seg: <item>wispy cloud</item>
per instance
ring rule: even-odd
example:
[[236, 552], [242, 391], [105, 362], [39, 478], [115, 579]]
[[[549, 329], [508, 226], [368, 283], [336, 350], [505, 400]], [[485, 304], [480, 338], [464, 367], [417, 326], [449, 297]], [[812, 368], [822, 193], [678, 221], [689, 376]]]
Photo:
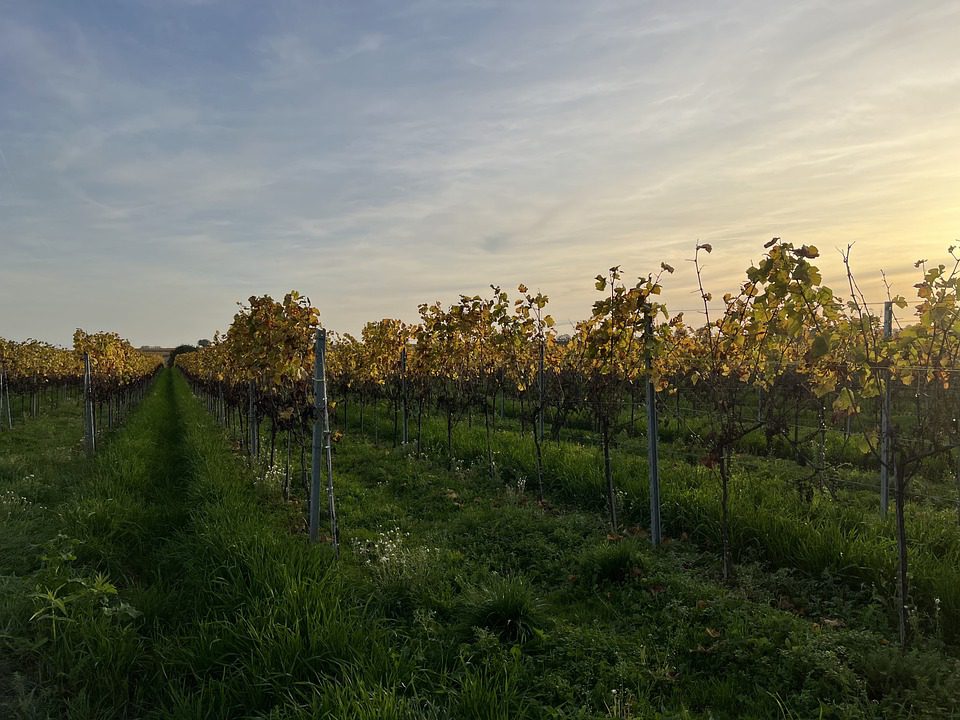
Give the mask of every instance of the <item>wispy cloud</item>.
[[0, 319], [0, 334], [66, 340], [76, 324], [113, 327], [145, 343], [192, 340], [228, 322], [236, 298], [299, 287], [321, 306], [328, 325], [349, 330], [388, 313], [413, 318], [417, 302], [523, 281], [550, 294], [558, 317], [581, 318], [592, 300], [591, 276], [615, 263], [638, 275], [666, 260], [679, 267], [666, 299], [677, 308], [689, 305], [693, 279], [687, 259], [697, 238], [715, 243], [707, 281], [725, 290], [773, 234], [822, 247], [826, 276], [840, 286], [841, 268], [833, 249], [856, 241], [856, 260], [874, 292], [880, 266], [907, 292], [914, 254], [940, 256], [960, 225], [960, 70], [954, 60], [960, 8], [937, 2], [766, 3], [755, 0], [724, 2], [419, 2], [324, 5], [296, 3], [252, 4], [239, 12], [234, 3], [145, 1], [111, 13], [80, 5], [67, 10], [39, 3], [10, 6], [0, 32], [0, 302], [28, 309]]

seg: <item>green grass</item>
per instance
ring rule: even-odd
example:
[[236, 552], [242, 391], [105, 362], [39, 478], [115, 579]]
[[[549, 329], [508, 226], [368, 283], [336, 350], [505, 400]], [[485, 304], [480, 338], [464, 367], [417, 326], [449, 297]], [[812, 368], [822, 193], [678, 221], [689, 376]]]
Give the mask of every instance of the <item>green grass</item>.
[[[526, 696], [536, 717], [560, 707], [568, 716], [606, 716], [616, 689], [639, 718], [667, 710], [667, 716], [711, 714], [721, 717], [776, 717], [786, 708], [798, 716], [884, 717], [910, 713], [935, 717], [952, 708], [951, 685], [924, 700], [926, 711], [912, 693], [890, 688], [874, 709], [865, 677], [874, 665], [900, 655], [883, 632], [851, 627], [834, 616], [778, 608], [779, 594], [786, 585], [801, 593], [802, 578], [782, 576], [768, 587], [750, 582], [733, 591], [719, 585], [706, 568], [714, 563], [691, 543], [674, 541], [661, 553], [652, 553], [641, 541], [604, 542], [602, 516], [597, 513], [544, 513], [528, 496], [490, 484], [482, 470], [451, 473], [366, 444], [345, 442], [340, 446], [337, 461], [341, 480], [343, 517], [354, 518], [348, 531], [362, 548], [387, 547], [395, 573], [374, 565], [378, 593], [396, 623], [412, 635], [427, 633], [442, 648], [450, 626], [472, 624], [475, 634], [469, 659], [493, 656], [533, 683]], [[536, 599], [535, 641], [510, 643], [477, 612], [476, 586], [497, 586], [520, 579], [529, 586], [520, 596]], [[402, 606], [393, 604], [398, 574], [410, 590]], [[945, 659], [944, 672], [928, 678], [934, 687], [952, 672], [956, 662]], [[920, 657], [944, 659], [933, 648], [919, 652]], [[879, 655], [859, 663], [867, 648]], [[525, 607], [526, 601], [510, 600], [507, 607]], [[355, 476], [366, 478], [358, 491], [353, 484]]]
[[[841, 582], [849, 593], [885, 598], [888, 627], [896, 622], [896, 548], [892, 512], [885, 521], [878, 516], [876, 493], [840, 492], [836, 500], [826, 493], [816, 493], [812, 503], [802, 500], [791, 485], [798, 468], [788, 461], [744, 455], [736, 458], [731, 493], [731, 540], [737, 562], [763, 561], [771, 568], [797, 568], [815, 580], [827, 577], [833, 593]], [[954, 509], [940, 509], [923, 503], [909, 502], [906, 513], [910, 548], [911, 599], [919, 632], [955, 646], [960, 645], [960, 533]], [[716, 550], [720, 547], [720, 492], [717, 474], [693, 462], [671, 460], [661, 461], [661, 503], [664, 532], [673, 537], [687, 536], [704, 548]], [[605, 506], [601, 458], [597, 445], [566, 441], [544, 444], [545, 492], [548, 499], [559, 507], [602, 511]], [[621, 495], [620, 518], [625, 525], [649, 525], [646, 451], [633, 438], [623, 437], [614, 453], [614, 478]], [[536, 473], [532, 439], [507, 426], [492, 439], [498, 475], [505, 485], [532, 487]], [[461, 422], [454, 432], [454, 463], [469, 468], [486, 463], [484, 429]], [[423, 455], [438, 467], [447, 465], [445, 424], [441, 417], [424, 421]], [[365, 427], [369, 436], [378, 422], [383, 436], [392, 430], [392, 417], [377, 414], [368, 407]]]
[[302, 535], [303, 497], [283, 504], [277, 492], [243, 463], [179, 376], [167, 370], [147, 398], [92, 462], [68, 453], [54, 462], [66, 425], [22, 455], [17, 471], [2, 475], [4, 487], [32, 471], [48, 506], [31, 503], [13, 523], [0, 518], [0, 543], [21, 542], [21, 558], [0, 557], [0, 678], [0, 716], [91, 718], [669, 718], [946, 717], [960, 712], [960, 666], [931, 642], [904, 656], [889, 641], [882, 600], [851, 594], [845, 583], [817, 593], [807, 574], [785, 568], [775, 573], [742, 553], [740, 584], [732, 589], [717, 582], [715, 557], [691, 539], [676, 538], [656, 553], [639, 536], [608, 540], [588, 450], [570, 448], [568, 477], [585, 472], [580, 489], [591, 502], [542, 508], [515, 482], [490, 481], [483, 467], [448, 469], [348, 435], [336, 448], [335, 469], [344, 550], [338, 563], [327, 545], [311, 546]]

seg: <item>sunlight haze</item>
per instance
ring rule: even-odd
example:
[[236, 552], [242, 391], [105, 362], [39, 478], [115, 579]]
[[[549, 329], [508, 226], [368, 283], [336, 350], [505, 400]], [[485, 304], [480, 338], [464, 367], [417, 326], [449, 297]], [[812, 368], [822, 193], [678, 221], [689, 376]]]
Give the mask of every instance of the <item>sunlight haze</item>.
[[669, 262], [678, 272], [664, 281], [670, 309], [697, 308], [690, 258], [697, 241], [713, 243], [705, 277], [715, 296], [733, 288], [770, 237], [819, 246], [824, 279], [839, 292], [846, 287], [838, 249], [856, 242], [853, 258], [870, 297], [882, 300], [881, 268], [897, 291], [911, 299], [915, 259], [941, 261], [960, 232], [960, 4], [947, 2], [495, 2], [486, 0], [340, 3], [173, 1], [74, 3], [0, 1], [0, 336], [69, 344], [74, 327], [115, 330], [138, 345], [192, 342], [227, 328], [236, 300], [295, 289], [309, 296], [330, 329], [356, 332], [364, 322], [387, 316], [415, 320], [417, 304], [483, 292], [491, 282], [513, 290], [520, 281], [551, 296], [550, 310], [561, 323], [585, 318], [595, 295], [592, 277], [617, 264], [632, 278]]

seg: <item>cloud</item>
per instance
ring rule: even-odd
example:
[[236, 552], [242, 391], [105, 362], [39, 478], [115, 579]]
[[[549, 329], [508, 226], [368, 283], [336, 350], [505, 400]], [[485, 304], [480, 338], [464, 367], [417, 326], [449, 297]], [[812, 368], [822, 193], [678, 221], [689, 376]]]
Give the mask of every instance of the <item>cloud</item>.
[[826, 277], [840, 286], [843, 271], [833, 249], [853, 242], [871, 293], [881, 289], [875, 270], [882, 266], [907, 291], [913, 253], [941, 256], [960, 226], [960, 106], [960, 72], [953, 61], [960, 10], [941, 3], [795, 3], [787, 8], [760, 2], [570, 2], [423, 2], [325, 6], [283, 2], [238, 13], [230, 4], [144, 3], [128, 16], [113, 18], [80, 6], [56, 13], [36, 6], [14, 7], [0, 33], [0, 237], [5, 260], [0, 302], [19, 305], [27, 292], [48, 298], [0, 324], [0, 335], [39, 335], [63, 342], [87, 316], [118, 322], [117, 329], [147, 343], [191, 340], [229, 322], [235, 299], [298, 287], [319, 304], [329, 325], [349, 331], [383, 314], [415, 318], [417, 303], [523, 282], [548, 293], [558, 318], [582, 318], [594, 298], [590, 277], [616, 263], [639, 276], [665, 259], [679, 269], [668, 281], [667, 302], [678, 308], [690, 305], [694, 277], [686, 260], [698, 238], [715, 243], [706, 278], [718, 294], [730, 286], [771, 235], [821, 246]]

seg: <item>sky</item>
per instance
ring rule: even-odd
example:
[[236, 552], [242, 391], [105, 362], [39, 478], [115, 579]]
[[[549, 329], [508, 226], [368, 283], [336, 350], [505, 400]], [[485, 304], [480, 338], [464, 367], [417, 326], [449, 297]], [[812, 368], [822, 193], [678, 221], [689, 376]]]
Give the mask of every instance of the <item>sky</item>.
[[629, 279], [672, 263], [664, 297], [671, 310], [697, 308], [691, 259], [697, 241], [713, 244], [704, 277], [715, 297], [734, 288], [771, 236], [820, 247], [825, 281], [840, 291], [846, 285], [839, 250], [851, 243], [858, 277], [874, 299], [882, 299], [881, 269], [898, 292], [911, 296], [917, 258], [943, 261], [960, 228], [960, 3], [892, 0], [826, 2], [553, 0], [344, 0], [340, 2], [209, 0], [0, 0], [0, 336], [69, 344], [74, 327], [115, 330], [139, 345], [192, 342], [226, 329], [240, 299], [296, 289], [309, 296], [330, 329], [355, 332], [368, 320], [417, 317], [417, 305], [524, 283], [547, 294], [560, 325], [585, 318], [596, 295], [592, 277], [618, 264]]

